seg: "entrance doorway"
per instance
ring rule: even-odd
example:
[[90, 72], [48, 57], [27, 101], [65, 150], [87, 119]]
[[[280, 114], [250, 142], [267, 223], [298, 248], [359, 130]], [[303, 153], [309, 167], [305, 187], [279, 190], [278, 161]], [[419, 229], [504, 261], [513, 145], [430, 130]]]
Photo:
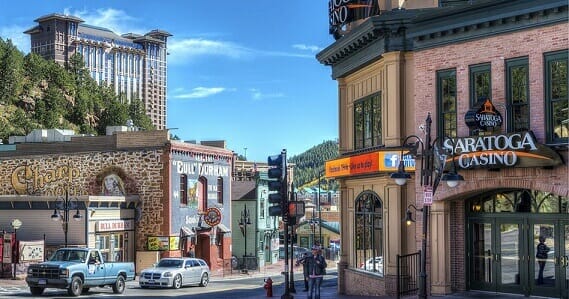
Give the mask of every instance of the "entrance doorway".
[[469, 201], [467, 216], [467, 249], [468, 281], [470, 289], [529, 295], [567, 298], [569, 290], [569, 215], [567, 210], [568, 198], [542, 192], [526, 190], [498, 190]]

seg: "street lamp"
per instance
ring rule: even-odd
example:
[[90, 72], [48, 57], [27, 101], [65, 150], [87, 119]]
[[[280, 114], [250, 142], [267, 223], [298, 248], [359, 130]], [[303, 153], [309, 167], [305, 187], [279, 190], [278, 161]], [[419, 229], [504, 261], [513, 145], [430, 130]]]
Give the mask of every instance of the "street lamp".
[[52, 221], [61, 221], [64, 234], [64, 243], [66, 248], [68, 244], [69, 214], [70, 210], [76, 209], [76, 213], [72, 216], [75, 221], [80, 221], [82, 217], [79, 211], [79, 202], [78, 198], [75, 198], [75, 203], [71, 202], [72, 199], [69, 198], [69, 194], [68, 186], [65, 187], [65, 197], [63, 198], [59, 197], [56, 201], [53, 214], [51, 216]]
[[244, 237], [244, 260], [247, 255], [247, 226], [252, 224], [250, 218], [250, 212], [244, 204], [244, 208], [241, 213], [241, 217], [239, 222], [239, 226], [242, 233]]
[[322, 233], [322, 226], [321, 207], [321, 193], [320, 195], [321, 189], [321, 180], [322, 176], [324, 173], [324, 171], [320, 171], [319, 173], [318, 182], [318, 201], [317, 201], [319, 224], [319, 238], [320, 246], [323, 246]]
[[[419, 298], [427, 298], [427, 279], [426, 260], [428, 224], [429, 209], [432, 202], [432, 198], [438, 186], [440, 180], [446, 181], [448, 186], [452, 188], [457, 186], [464, 178], [456, 172], [456, 165], [453, 156], [453, 166], [450, 172], [443, 174], [444, 166], [446, 155], [439, 154], [440, 149], [436, 147], [437, 138], [431, 144], [431, 116], [429, 112], [425, 122], [425, 141], [422, 141], [420, 137], [413, 135], [408, 136], [404, 139], [399, 159], [398, 171], [390, 176], [399, 185], [404, 185], [411, 176], [410, 174], [405, 172], [405, 165], [403, 159], [403, 149], [410, 138], [416, 138], [415, 151], [420, 144], [421, 148], [421, 184], [424, 188], [424, 200], [422, 208], [418, 208], [412, 204], [407, 207], [406, 216], [406, 221], [409, 226], [413, 221], [411, 207], [416, 211], [421, 211], [423, 215], [422, 243], [420, 273]], [[454, 145], [454, 141], [450, 138], [444, 137], [449, 139]], [[451, 154], [454, 155], [454, 146]]]
[[13, 278], [11, 279], [16, 279], [16, 275], [17, 265], [19, 261], [19, 246], [17, 238], [17, 230], [21, 227], [22, 223], [22, 221], [16, 218], [12, 220], [11, 225], [14, 231], [14, 240], [13, 245], [14, 243], [15, 248], [13, 248], [12, 253], [14, 253], [12, 257], [13, 267]]

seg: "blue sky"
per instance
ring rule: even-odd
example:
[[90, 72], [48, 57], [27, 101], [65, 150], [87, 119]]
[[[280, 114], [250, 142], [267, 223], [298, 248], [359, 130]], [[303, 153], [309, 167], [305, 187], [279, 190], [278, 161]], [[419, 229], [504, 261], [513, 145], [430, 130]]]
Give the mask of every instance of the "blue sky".
[[317, 62], [314, 55], [335, 41], [328, 33], [327, 0], [299, 0], [277, 1], [258, 0], [236, 1], [197, 1], [193, 0], [165, 1], [128, 0], [112, 1], [77, 0], [69, 1], [14, 1], [0, 0], [0, 35], [4, 40], [9, 38], [25, 53], [30, 52], [29, 37], [22, 32], [34, 26], [36, 18], [51, 13], [66, 13], [80, 17], [88, 24], [109, 28], [118, 34], [130, 32], [143, 34], [153, 29], [162, 29], [173, 34], [168, 43], [168, 128], [178, 128], [171, 132], [184, 140], [226, 140], [228, 148], [246, 157], [251, 161], [266, 161], [267, 156], [279, 153], [285, 147], [290, 158], [326, 140], [336, 140], [338, 133], [337, 92], [336, 82], [331, 79], [331, 69]]

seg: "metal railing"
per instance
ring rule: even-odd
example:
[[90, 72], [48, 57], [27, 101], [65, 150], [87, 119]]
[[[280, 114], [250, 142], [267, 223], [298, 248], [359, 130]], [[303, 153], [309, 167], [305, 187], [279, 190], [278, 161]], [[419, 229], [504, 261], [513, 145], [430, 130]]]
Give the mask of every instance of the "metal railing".
[[421, 257], [421, 251], [412, 254], [402, 255], [397, 255], [397, 298], [401, 298], [401, 295], [407, 295], [416, 293], [419, 288], [418, 280], [419, 282], [419, 268]]

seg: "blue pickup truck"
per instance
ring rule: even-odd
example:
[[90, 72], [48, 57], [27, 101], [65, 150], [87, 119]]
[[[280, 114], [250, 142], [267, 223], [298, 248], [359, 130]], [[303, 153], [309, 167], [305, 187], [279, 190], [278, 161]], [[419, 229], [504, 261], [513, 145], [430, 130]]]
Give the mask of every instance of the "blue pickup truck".
[[105, 262], [101, 254], [98, 249], [78, 248], [64, 248], [56, 251], [48, 261], [38, 264], [33, 264], [28, 267], [26, 281], [30, 289], [31, 295], [41, 295], [46, 288], [54, 288], [67, 289], [69, 295], [74, 296], [79, 296], [82, 292], [86, 292], [92, 287], [98, 287], [111, 286], [114, 293], [117, 294], [123, 293], [125, 289], [125, 281], [135, 280], [135, 272], [134, 263], [130, 262]]

